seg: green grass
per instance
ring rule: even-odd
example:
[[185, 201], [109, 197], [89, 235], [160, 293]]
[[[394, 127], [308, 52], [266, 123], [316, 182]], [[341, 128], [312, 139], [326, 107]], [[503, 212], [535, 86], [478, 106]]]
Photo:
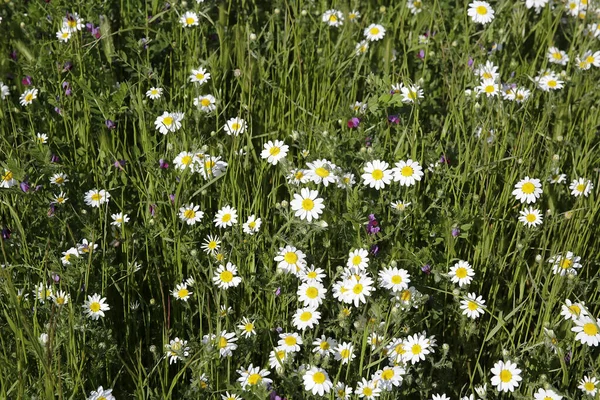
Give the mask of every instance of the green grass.
[[[405, 2], [351, 4], [362, 14], [358, 22], [330, 28], [320, 18], [327, 9], [352, 10], [348, 2], [283, 1], [269, 2], [234, 1], [174, 3], [121, 1], [61, 1], [4, 3], [0, 8], [0, 80], [10, 88], [10, 95], [0, 102], [0, 165], [31, 186], [27, 194], [17, 186], [0, 189], [0, 223], [11, 235], [0, 241], [3, 267], [0, 271], [0, 398], [84, 399], [101, 384], [120, 399], [218, 398], [227, 391], [249, 398], [267, 398], [267, 390], [241, 391], [236, 370], [253, 365], [268, 368], [269, 353], [279, 340], [276, 328], [292, 333], [299, 281], [293, 276], [275, 272], [277, 249], [289, 244], [305, 252], [309, 263], [325, 270], [327, 294], [319, 326], [302, 332], [304, 346], [282, 375], [271, 371], [275, 391], [288, 399], [310, 398], [297, 371], [305, 363], [326, 369], [332, 382], [343, 381], [352, 387], [388, 364], [381, 347], [372, 351], [367, 341], [371, 331], [384, 336], [384, 343], [424, 331], [437, 340], [435, 352], [418, 364], [407, 366], [402, 386], [380, 398], [429, 398], [437, 392], [457, 398], [474, 393], [475, 386], [487, 383], [489, 396], [495, 397], [490, 371], [497, 360], [514, 360], [524, 372], [514, 398], [531, 398], [540, 387], [552, 388], [566, 399], [582, 398], [578, 382], [585, 376], [599, 376], [599, 348], [581, 344], [560, 312], [565, 300], [584, 302], [591, 316], [599, 317], [600, 179], [598, 68], [577, 69], [576, 56], [599, 49], [599, 40], [583, 33], [586, 25], [597, 21], [592, 11], [582, 20], [568, 16], [561, 2], [536, 14], [519, 1], [494, 1], [495, 19], [487, 25], [474, 24], [467, 15], [467, 2], [425, 1], [422, 12], [412, 16]], [[387, 290], [379, 288], [347, 317], [330, 289], [341, 276], [350, 250], [377, 245], [379, 252], [370, 256], [369, 273], [375, 281], [379, 270], [393, 264], [408, 271], [419, 296], [413, 308], [398, 308]], [[418, 161], [426, 172], [420, 184], [406, 188], [394, 183], [379, 191], [365, 186], [360, 176], [367, 161], [384, 160], [390, 164], [410, 158]], [[489, 60], [499, 67], [500, 81], [528, 88], [532, 96], [522, 104], [495, 97], [469, 97], [463, 92], [480, 84], [468, 61], [476, 66]], [[290, 170], [322, 158], [355, 175], [356, 184], [347, 189], [310, 183], [296, 187], [285, 180]], [[534, 205], [544, 216], [542, 225], [531, 229], [516, 220], [524, 206], [511, 195], [516, 183], [527, 176], [542, 180], [543, 194]], [[175, 169], [173, 160], [182, 151], [208, 153], [228, 163], [226, 174], [213, 179]], [[256, 337], [240, 338], [231, 358], [221, 358], [201, 342], [204, 335], [236, 331], [242, 316], [256, 320]], [[200, 249], [208, 234], [220, 237], [223, 259], [237, 265], [241, 286], [224, 291], [212, 284], [213, 273], [221, 263]], [[317, 190], [324, 201], [323, 226], [296, 218], [288, 205], [301, 186]], [[354, 344], [356, 357], [349, 366], [314, 354], [311, 343], [323, 334]], [[99, 27], [100, 40], [83, 29], [63, 44], [55, 37], [68, 10]], [[549, 258], [570, 251], [582, 259], [577, 276], [554, 275]], [[539, 89], [533, 79], [545, 67], [566, 74], [564, 89], [548, 92]], [[486, 300], [486, 313], [474, 321], [461, 314], [458, 301], [473, 291]], [[71, 296], [66, 306], [38, 302], [32, 292], [41, 281]], [[453, 284], [446, 275], [457, 260], [467, 260], [477, 273], [468, 288]], [[274, 167], [260, 157], [264, 142], [277, 139], [291, 147], [287, 157]], [[162, 136], [153, 121], [165, 111], [185, 113], [182, 129]], [[96, 322], [85, 316], [82, 305], [95, 292], [106, 298], [111, 310]], [[354, 49], [370, 23], [382, 23], [387, 33], [359, 57]], [[415, 105], [402, 103], [400, 95], [390, 95], [391, 85], [399, 83], [420, 85], [425, 97]], [[176, 337], [189, 341], [190, 356], [170, 366], [163, 347]], [[238, 224], [224, 230], [213, 226], [214, 213], [227, 204], [238, 209]], [[79, 256], [70, 266], [61, 264], [62, 253], [85, 239], [98, 245], [96, 251]], [[192, 227], [179, 220], [179, 207], [194, 202], [206, 215]], [[97, 209], [84, 204], [84, 194], [93, 188], [109, 190], [110, 202]], [[595, 184], [589, 197], [572, 197], [567, 184], [581, 176]], [[248, 121], [248, 131], [238, 136], [226, 136], [223, 125], [236, 115]], [[193, 97], [210, 93], [217, 98], [216, 111], [206, 114], [193, 105]], [[191, 277], [195, 280], [190, 300], [183, 302], [170, 295], [176, 285]], [[565, 67], [549, 63], [546, 54], [550, 45], [565, 50], [571, 60]], [[28, 75], [39, 96], [25, 108], [18, 103]], [[259, 234], [244, 235], [242, 225], [252, 213], [263, 220]], [[184, 29], [177, 20], [187, 9], [199, 12], [199, 26]], [[202, 87], [188, 81], [191, 70], [203, 66], [212, 76]], [[131, 220], [120, 229], [111, 225], [111, 213], [126, 212]], [[567, 183], [552, 185], [547, 179], [555, 167], [567, 175]], [[69, 200], [49, 215], [50, 202], [62, 189]], [[376, 216], [382, 231], [370, 236], [365, 229], [370, 213]], [[153, 102], [144, 95], [153, 85], [165, 89], [162, 98]], [[70, 178], [62, 188], [50, 184], [51, 175], [62, 172]], [[399, 200], [412, 202], [403, 213], [393, 212], [389, 203]], [[479, 128], [494, 131], [492, 143], [474, 135]], [[356, 100], [368, 105], [364, 116], [351, 110]], [[345, 123], [355, 115], [361, 119], [359, 127], [351, 130]], [[557, 339], [554, 352], [544, 328], [552, 329]], [[49, 134], [46, 145], [35, 141], [37, 132]], [[448, 161], [427, 171], [443, 154]], [[427, 263], [433, 268], [429, 276], [420, 270]], [[72, 95], [66, 96], [62, 83], [68, 82]], [[399, 124], [387, 122], [390, 115], [399, 116]], [[25, 301], [17, 296], [19, 289], [30, 295]], [[46, 345], [37, 340], [42, 333], [48, 334]], [[115, 121], [116, 129], [108, 129], [105, 120]], [[115, 160], [127, 161], [121, 169], [114, 166]], [[233, 311], [220, 317], [221, 306]], [[430, 32], [425, 44], [418, 37]], [[171, 165], [159, 168], [161, 158]]]

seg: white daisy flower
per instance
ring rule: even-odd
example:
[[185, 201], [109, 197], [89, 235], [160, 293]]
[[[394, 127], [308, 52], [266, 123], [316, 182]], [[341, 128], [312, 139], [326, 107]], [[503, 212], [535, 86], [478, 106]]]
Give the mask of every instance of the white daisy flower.
[[184, 28], [198, 25], [198, 15], [194, 12], [188, 11], [183, 14], [180, 18], [180, 23], [182, 24]]
[[376, 24], [370, 24], [364, 31], [364, 35], [368, 41], [377, 41], [382, 39], [385, 35], [386, 30], [385, 29], [382, 25]]
[[484, 25], [490, 22], [494, 19], [494, 11], [488, 2], [482, 1], [474, 1], [469, 4], [469, 8], [467, 12], [468, 16], [471, 17], [472, 21], [476, 23], [480, 23]]
[[188, 289], [188, 285], [186, 283], [182, 283], [177, 285], [173, 291], [171, 292], [174, 297], [179, 300], [182, 300], [186, 302], [193, 293]]
[[485, 313], [485, 302], [482, 297], [474, 293], [469, 293], [466, 299], [461, 300], [461, 304], [460, 309], [463, 310], [463, 314], [467, 316], [472, 319], [476, 319]]
[[237, 276], [237, 267], [233, 264], [231, 262], [227, 262], [226, 266], [220, 265], [214, 273], [213, 280], [214, 284], [220, 288], [225, 290], [233, 287], [237, 287], [241, 283], [242, 279], [241, 277]]
[[519, 383], [522, 379], [520, 375], [521, 370], [517, 368], [517, 364], [509, 361], [505, 363], [502, 361], [497, 361], [491, 371], [492, 375], [491, 384], [496, 387], [499, 392], [513, 392], [519, 385]]
[[582, 196], [588, 197], [592, 190], [594, 186], [591, 181], [584, 178], [577, 178], [570, 183], [569, 189], [571, 190], [571, 194], [576, 197]]
[[176, 113], [170, 113], [166, 111], [162, 115], [157, 117], [155, 121], [155, 127], [161, 134], [165, 135], [170, 132], [175, 132], [180, 129], [182, 125], [181, 121], [182, 121], [184, 117], [184, 113], [174, 112]]
[[389, 267], [379, 271], [379, 276], [380, 286], [393, 292], [400, 292], [408, 288], [408, 284], [411, 280], [408, 271], [394, 267]]
[[284, 142], [279, 140], [275, 140], [275, 142], [269, 141], [264, 144], [264, 150], [262, 150], [261, 155], [262, 158], [267, 160], [268, 163], [275, 165], [281, 160], [286, 157], [289, 147]]
[[201, 221], [205, 213], [199, 210], [200, 205], [194, 205], [194, 203], [190, 203], [190, 204], [182, 206], [179, 210], [179, 216], [181, 220], [185, 222], [189, 225], [195, 225], [196, 223]]
[[566, 256], [558, 255], [549, 259], [549, 262], [553, 264], [553, 270], [554, 274], [558, 274], [562, 276], [569, 274], [577, 275], [577, 270], [583, 266], [579, 262], [582, 258], [574, 255], [571, 251], [568, 251]]
[[101, 298], [101, 296], [97, 294], [93, 295], [88, 297], [83, 306], [86, 315], [94, 320], [98, 320], [101, 317], [105, 317], [104, 311], [110, 310], [109, 304], [106, 304], [106, 298]]
[[331, 9], [324, 12], [322, 16], [322, 22], [326, 22], [329, 26], [338, 27], [342, 25], [344, 19], [343, 15], [341, 11]]
[[518, 219], [521, 222], [526, 226], [530, 227], [534, 227], [542, 224], [543, 220], [542, 214], [539, 209], [534, 209], [532, 206], [520, 211], [520, 215]]
[[312, 329], [318, 324], [321, 317], [321, 313], [317, 311], [316, 307], [308, 307], [304, 308], [301, 308], [296, 311], [292, 319], [292, 323], [295, 328], [303, 331], [308, 328]]
[[541, 183], [539, 179], [531, 178], [527, 176], [516, 184], [515, 188], [512, 192], [516, 199], [517, 200], [521, 201], [521, 203], [535, 203], [542, 193], [542, 187]]
[[399, 182], [401, 186], [410, 186], [415, 185], [417, 181], [420, 181], [424, 174], [421, 166], [417, 161], [413, 161], [411, 158], [406, 161], [402, 160], [396, 163], [394, 168], [392, 170], [394, 181]]
[[310, 392], [314, 395], [324, 396], [326, 394], [330, 393], [331, 389], [333, 388], [333, 384], [329, 378], [328, 373], [323, 369], [313, 366], [308, 370], [304, 373], [303, 378], [304, 387], [306, 391]]
[[240, 118], [236, 117], [228, 120], [225, 124], [224, 129], [227, 135], [237, 136], [240, 134], [244, 133], [247, 128], [247, 124], [245, 120]]
[[163, 89], [159, 87], [152, 87], [146, 92], [146, 96], [152, 100], [156, 100], [161, 98], [163, 91]]
[[371, 162], [367, 162], [364, 168], [364, 174], [361, 175], [365, 185], [367, 185], [372, 188], [379, 190], [390, 184], [392, 180], [392, 174], [393, 170], [388, 169], [389, 165], [386, 161], [375, 160]]
[[470, 264], [466, 261], [460, 260], [450, 269], [449, 275], [453, 283], [458, 283], [460, 287], [470, 284], [472, 280], [475, 273], [473, 269]]
[[577, 333], [575, 339], [580, 341], [582, 344], [586, 344], [595, 347], [599, 345], [600, 341], [600, 329], [596, 320], [589, 316], [583, 316], [573, 321], [577, 325], [570, 330]]
[[300, 194], [294, 194], [294, 198], [291, 200], [290, 205], [296, 216], [302, 220], [306, 219], [309, 223], [314, 219], [318, 219], [323, 212], [324, 206], [323, 199], [318, 197], [318, 191], [306, 188], [302, 188]]
[[33, 100], [37, 99], [37, 97], [39, 90], [35, 88], [30, 88], [32, 89], [27, 89], [20, 97], [20, 103], [22, 106], [26, 106], [32, 104]]
[[595, 377], [585, 376], [579, 383], [579, 384], [578, 388], [584, 392], [586, 394], [592, 397], [596, 395], [598, 391], [598, 387], [600, 386], [600, 381]]
[[207, 112], [211, 112], [215, 110], [216, 108], [216, 99], [213, 95], [209, 94], [207, 95], [203, 95], [196, 98], [194, 98], [193, 103], [195, 106], [199, 107], [201, 111]]
[[192, 69], [191, 74], [189, 77], [190, 82], [197, 83], [201, 85], [207, 82], [211, 77], [211, 74], [204, 68], [200, 67], [197, 69]]
[[215, 223], [216, 227], [221, 228], [226, 228], [231, 226], [237, 223], [237, 210], [231, 206], [227, 205], [219, 210], [216, 215], [213, 222]]
[[262, 222], [261, 218], [256, 218], [255, 214], [254, 215], [249, 216], [247, 221], [243, 225], [243, 232], [249, 235], [253, 235], [259, 231], [261, 226]]

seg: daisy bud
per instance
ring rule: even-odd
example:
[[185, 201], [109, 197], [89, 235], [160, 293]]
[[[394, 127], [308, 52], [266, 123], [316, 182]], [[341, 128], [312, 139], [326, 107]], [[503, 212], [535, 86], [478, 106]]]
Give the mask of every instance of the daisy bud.
[[302, 16], [306, 16], [307, 15], [307, 11], [306, 10], [302, 10], [301, 13]]
[[197, 250], [193, 249], [194, 250], [191, 250], [190, 254], [192, 257], [196, 257], [197, 255]]
[[281, 207], [286, 208], [288, 207], [288, 202], [285, 200], [284, 199], [281, 203]]
[[386, 8], [385, 6], [381, 6], [379, 9], [380, 14], [381, 13], [385, 13], [386, 12]]
[[539, 253], [538, 255], [536, 255], [535, 260], [536, 262], [540, 262], [542, 261], [542, 257]]
[[327, 137], [329, 133], [327, 132], [329, 131], [323, 131], [322, 134], [323, 137]]
[[450, 44], [454, 47], [456, 47], [458, 45], [457, 41], [454, 41]]
[[24, 28], [25, 27], [25, 23], [23, 22], [21, 22], [20, 25], [21, 28]]
[[253, 41], [257, 39], [257, 38], [256, 34], [252, 33], [251, 33], [249, 37], [250, 40]]
[[181, 6], [184, 8], [188, 7], [187, 6], [187, 1], [182, 1]]
[[556, 140], [559, 142], [562, 142], [563, 141], [563, 137], [564, 136], [561, 135], [557, 136]]
[[359, 151], [359, 152], [364, 153], [366, 152], [366, 148], [365, 147], [361, 147]]
[[155, 353], [156, 351], [156, 347], [155, 345], [151, 345], [149, 348], [149, 350], [151, 353]]
[[280, 14], [280, 9], [278, 8], [277, 7], [274, 11], [274, 12], [276, 15]]
[[511, 353], [506, 349], [502, 349], [502, 353], [503, 357], [509, 357], [507, 356]]
[[390, 263], [390, 266], [394, 268], [397, 267], [397, 262], [394, 260], [393, 259]]
[[554, 154], [552, 157], [552, 160], [555, 162], [559, 161], [560, 157], [558, 154]]
[[87, 210], [84, 209], [80, 211], [82, 214], [87, 214]]
[[235, 69], [234, 72], [234, 76], [236, 77], [240, 77], [242, 73], [240, 69]]
[[567, 220], [572, 218], [573, 214], [573, 212], [571, 211], [569, 211], [564, 214], [564, 218], [567, 219]]
[[458, 289], [453, 289], [453, 297], [454, 295], [456, 297], [460, 295], [460, 290]]
[[151, 300], [150, 298], [150, 305], [155, 305], [156, 301], [153, 297]]
[[522, 243], [518, 243], [516, 247], [519, 251], [523, 249], [523, 245]]

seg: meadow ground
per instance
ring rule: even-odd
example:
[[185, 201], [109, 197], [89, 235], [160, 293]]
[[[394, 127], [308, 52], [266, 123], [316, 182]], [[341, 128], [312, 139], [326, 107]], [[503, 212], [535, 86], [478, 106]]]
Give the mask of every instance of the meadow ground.
[[600, 7], [592, 0], [439, 1], [262, 1], [6, 0], [0, 4], [0, 246], [0, 398], [5, 399], [372, 399], [575, 399], [600, 397], [599, 304], [600, 188]]

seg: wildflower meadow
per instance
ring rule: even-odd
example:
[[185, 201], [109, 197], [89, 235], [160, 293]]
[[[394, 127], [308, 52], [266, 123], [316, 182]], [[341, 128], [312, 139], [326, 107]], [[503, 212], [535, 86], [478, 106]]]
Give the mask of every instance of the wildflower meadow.
[[94, 400], [215, 399], [219, 400], [376, 399], [474, 400], [479, 399], [600, 399], [600, 2], [596, 0], [501, 0], [461, 2], [450, 0], [349, 1], [283, 0], [102, 0], [2, 0], [0, 8], [0, 399], [71, 399]]

